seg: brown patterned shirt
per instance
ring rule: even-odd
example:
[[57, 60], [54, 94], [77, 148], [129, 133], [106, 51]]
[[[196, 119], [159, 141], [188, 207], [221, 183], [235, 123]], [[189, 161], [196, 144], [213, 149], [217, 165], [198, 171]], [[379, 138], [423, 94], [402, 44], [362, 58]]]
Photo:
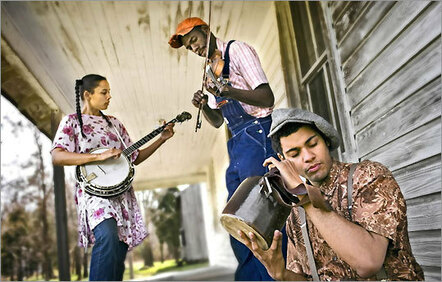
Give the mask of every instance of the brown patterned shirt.
[[[381, 235], [389, 239], [389, 243], [384, 264], [388, 280], [424, 280], [423, 271], [413, 256], [408, 236], [407, 227], [406, 204], [399, 187], [390, 171], [380, 163], [369, 161], [363, 161], [357, 165], [353, 178], [353, 208], [351, 221], [361, 226], [367, 230]], [[340, 259], [323, 238], [307, 216], [308, 229], [317, 269], [320, 280], [378, 280], [375, 276], [363, 279], [344, 261]], [[347, 179], [349, 172], [350, 164], [334, 161], [328, 179], [319, 187], [335, 212], [349, 220], [350, 216], [347, 207]], [[311, 275], [300, 225], [300, 221], [297, 208], [293, 208], [287, 222], [288, 248], [286, 268], [296, 273]]]

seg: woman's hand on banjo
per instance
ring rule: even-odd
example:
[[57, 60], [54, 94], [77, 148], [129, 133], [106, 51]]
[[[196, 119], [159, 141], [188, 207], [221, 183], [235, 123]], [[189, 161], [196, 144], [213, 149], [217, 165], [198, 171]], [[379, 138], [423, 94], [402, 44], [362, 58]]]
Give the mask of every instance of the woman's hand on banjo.
[[160, 138], [164, 141], [168, 140], [170, 138], [174, 135], [175, 132], [174, 132], [173, 128], [175, 124], [173, 123], [171, 123], [167, 125], [161, 133], [161, 134]]
[[283, 280], [284, 273], [286, 272], [285, 261], [283, 257], [282, 250], [282, 234], [279, 230], [275, 230], [271, 246], [268, 250], [264, 250], [259, 247], [256, 240], [256, 236], [251, 232], [246, 236], [242, 231], [238, 231], [238, 235], [241, 237], [242, 241], [253, 253], [256, 258], [261, 261], [266, 268], [269, 274], [273, 279], [278, 280]]
[[122, 150], [114, 148], [110, 148], [112, 149], [109, 149], [104, 152], [99, 154], [100, 160], [103, 161], [111, 158], [118, 159], [120, 157]]

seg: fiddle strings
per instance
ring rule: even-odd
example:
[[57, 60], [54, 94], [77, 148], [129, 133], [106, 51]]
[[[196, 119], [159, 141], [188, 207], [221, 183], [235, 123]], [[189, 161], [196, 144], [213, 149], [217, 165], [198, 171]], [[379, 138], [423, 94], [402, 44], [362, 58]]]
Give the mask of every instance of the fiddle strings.
[[[206, 43], [207, 41], [206, 48], [206, 53], [204, 67], [203, 72], [203, 76], [201, 90], [202, 92], [204, 89], [204, 85], [206, 78], [206, 67], [208, 62], [208, 58], [210, 46], [211, 32], [210, 26], [211, 22], [211, 4], [212, 4], [211, 0], [209, 0], [209, 12], [208, 31], [207, 38]], [[197, 132], [199, 128], [201, 128], [202, 121], [201, 114], [202, 107], [202, 103], [199, 104], [199, 105], [197, 117], [196, 122], [195, 132]]]

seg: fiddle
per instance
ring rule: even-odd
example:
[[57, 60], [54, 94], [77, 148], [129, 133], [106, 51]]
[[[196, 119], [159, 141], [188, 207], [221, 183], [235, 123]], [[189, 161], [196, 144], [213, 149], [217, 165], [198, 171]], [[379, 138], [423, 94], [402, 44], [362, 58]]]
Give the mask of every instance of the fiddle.
[[[226, 86], [228, 85], [228, 79], [223, 78], [222, 74], [224, 66], [224, 60], [222, 59], [222, 55], [221, 51], [216, 49], [210, 58], [210, 59], [206, 58], [205, 66], [205, 70], [203, 78], [203, 84], [202, 89], [205, 85], [205, 87], [208, 91], [217, 96], [222, 96], [221, 93], [226, 90]], [[202, 107], [201, 103], [198, 110], [197, 120], [195, 129], [195, 133], [201, 126], [201, 120], [200, 115]], [[206, 100], [208, 95], [205, 95]]]
[[206, 89], [214, 95], [219, 96], [225, 89], [228, 83], [228, 79], [224, 78], [222, 74], [224, 66], [224, 61], [222, 58], [222, 54], [220, 50], [216, 49], [212, 55], [209, 60], [209, 64], [206, 65], [206, 74], [207, 74], [205, 83]]

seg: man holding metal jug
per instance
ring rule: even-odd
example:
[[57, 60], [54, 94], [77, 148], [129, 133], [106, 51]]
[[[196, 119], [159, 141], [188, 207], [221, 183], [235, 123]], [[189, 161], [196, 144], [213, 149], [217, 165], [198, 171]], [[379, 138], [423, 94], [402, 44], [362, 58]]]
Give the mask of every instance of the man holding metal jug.
[[[253, 253], [265, 266], [272, 277], [276, 280], [382, 280], [424, 280], [423, 271], [413, 256], [408, 236], [407, 226], [406, 203], [398, 185], [390, 171], [383, 165], [374, 161], [365, 160], [357, 164], [343, 163], [333, 159], [329, 152], [339, 147], [340, 139], [338, 133], [327, 121], [314, 113], [298, 109], [276, 109], [272, 115], [273, 119], [269, 135], [280, 160], [270, 157], [263, 164], [275, 166], [280, 172], [286, 190], [297, 196], [301, 202], [293, 206], [291, 213], [287, 219], [288, 251], [286, 263], [281, 254], [281, 232], [275, 231], [271, 247], [267, 251], [258, 247], [254, 234], [238, 234]], [[302, 182], [301, 177], [307, 179]]]

